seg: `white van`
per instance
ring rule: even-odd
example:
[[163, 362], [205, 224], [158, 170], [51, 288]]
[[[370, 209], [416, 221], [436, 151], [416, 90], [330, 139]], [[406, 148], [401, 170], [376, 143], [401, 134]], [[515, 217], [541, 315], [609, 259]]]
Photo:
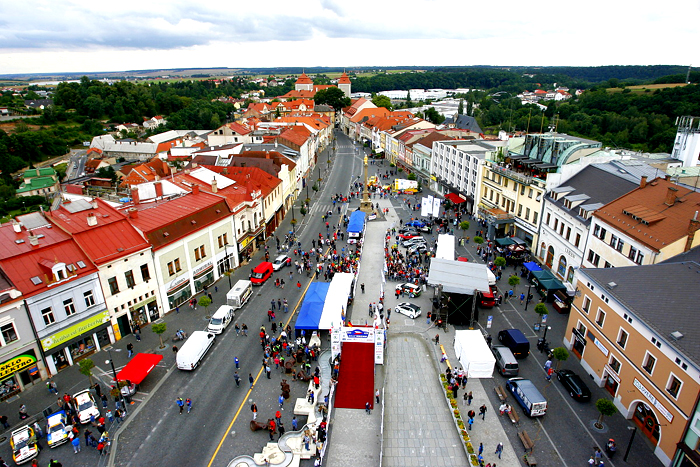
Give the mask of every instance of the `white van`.
[[185, 370], [194, 370], [199, 364], [213, 344], [215, 340], [216, 336], [210, 332], [202, 331], [194, 331], [177, 353], [176, 360], [178, 369]]
[[216, 334], [221, 334], [226, 328], [229, 324], [234, 318], [234, 311], [232, 307], [227, 305], [221, 305], [218, 309], [212, 316], [206, 331]]
[[245, 303], [249, 300], [253, 293], [252, 285], [251, 281], [247, 280], [239, 280], [230, 291], [226, 294], [227, 300], [227, 304], [235, 309], [241, 308]]

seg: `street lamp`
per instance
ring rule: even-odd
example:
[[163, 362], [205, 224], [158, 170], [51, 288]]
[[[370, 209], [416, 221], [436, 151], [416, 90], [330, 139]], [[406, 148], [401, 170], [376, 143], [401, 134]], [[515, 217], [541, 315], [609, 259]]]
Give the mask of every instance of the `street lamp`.
[[631, 427], [627, 426], [628, 430], [632, 430], [632, 432], [623, 460], [624, 461], [626, 462], [628, 458], [631, 448], [634, 439], [637, 431], [637, 426]]
[[117, 378], [117, 374], [113, 363], [113, 359], [111, 355], [111, 351], [107, 349], [107, 351], [109, 355], [109, 359], [105, 361], [105, 363], [110, 365], [113, 372], [115, 384], [116, 384], [116, 388], [119, 393], [119, 396], [121, 400], [124, 410], [125, 413], [128, 413], [126, 406], [126, 403], [122, 394], [121, 389], [119, 386], [119, 382]]
[[545, 326], [544, 329], [543, 338], [543, 342], [546, 342], [546, 338], [547, 332], [550, 328], [551, 330], [551, 326]]
[[528, 283], [528, 288], [525, 302], [525, 306], [524, 311], [527, 311], [527, 307], [529, 303], [530, 299], [530, 292], [532, 284], [530, 283]]
[[229, 257], [228, 255], [227, 248], [228, 242], [224, 243], [225, 251], [225, 265], [227, 270], [227, 274], [229, 286], [229, 289], [233, 288], [232, 287], [230, 273], [231, 268], [230, 263]]

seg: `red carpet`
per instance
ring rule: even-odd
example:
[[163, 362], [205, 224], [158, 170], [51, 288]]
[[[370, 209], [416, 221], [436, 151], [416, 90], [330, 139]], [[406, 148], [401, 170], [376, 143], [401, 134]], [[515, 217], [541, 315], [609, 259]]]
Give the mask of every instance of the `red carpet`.
[[335, 408], [343, 408], [364, 409], [367, 401], [374, 407], [374, 345], [370, 343], [344, 342], [342, 346], [339, 379], [336, 389], [335, 402]]

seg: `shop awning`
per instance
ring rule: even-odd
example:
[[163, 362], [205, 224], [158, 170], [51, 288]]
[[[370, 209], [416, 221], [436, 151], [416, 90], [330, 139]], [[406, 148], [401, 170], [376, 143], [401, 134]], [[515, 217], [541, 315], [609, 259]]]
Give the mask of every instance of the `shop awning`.
[[153, 369], [163, 358], [163, 356], [158, 354], [144, 353], [137, 353], [117, 375], [117, 380], [122, 381], [128, 380], [136, 384], [140, 384]]
[[445, 195], [445, 198], [450, 200], [452, 203], [457, 204], [463, 203], [467, 200], [464, 197], [458, 194], [454, 193], [449, 193]]
[[295, 325], [295, 329], [300, 330], [318, 330], [320, 321], [330, 284], [326, 282], [312, 282], [305, 295]]
[[534, 262], [526, 262], [523, 264], [525, 268], [531, 272], [540, 271], [542, 271], [542, 268]]
[[541, 270], [539, 271], [533, 271], [532, 275], [535, 281], [542, 287], [549, 291], [560, 290], [566, 290], [566, 286], [559, 280], [548, 270]]
[[502, 247], [503, 247], [514, 244], [515, 242], [509, 237], [505, 237], [503, 238], [497, 238], [495, 241], [496, 244]]

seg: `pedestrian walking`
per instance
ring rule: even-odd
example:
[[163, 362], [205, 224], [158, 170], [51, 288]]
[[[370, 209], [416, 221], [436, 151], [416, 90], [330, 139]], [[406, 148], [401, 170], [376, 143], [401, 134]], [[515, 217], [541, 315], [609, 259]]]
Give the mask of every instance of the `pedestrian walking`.
[[503, 443], [499, 443], [496, 448], [496, 450], [494, 454], [497, 454], [499, 459], [501, 459], [501, 457], [503, 449]]
[[128, 358], [131, 358], [133, 354], [133, 345], [132, 343], [128, 343], [126, 347], [128, 352]]
[[239, 362], [239, 360], [237, 356], [234, 359], [235, 364], [235, 368], [238, 369], [240, 369]]
[[183, 412], [184, 406], [184, 402], [182, 398], [180, 397], [179, 396], [176, 400], [176, 403], [179, 409], [179, 414], [182, 414]]
[[271, 369], [269, 365], [266, 365], [265, 368], [266, 373], [267, 377], [267, 379], [271, 379]]
[[298, 423], [295, 415], [292, 420], [292, 427], [293, 431], [297, 431], [298, 429]]
[[279, 421], [278, 422], [278, 431], [279, 433], [278, 442], [280, 438], [281, 440], [282, 434], [283, 436], [286, 430], [281, 420]]
[[520, 297], [520, 304], [523, 305], [525, 298], [525, 294], [523, 293], [521, 293], [519, 299]]
[[248, 328], [246, 324], [244, 323], [243, 322], [241, 330], [244, 336], [248, 336]]
[[427, 314], [427, 324], [429, 325], [431, 320], [432, 314], [430, 311]]
[[485, 415], [487, 411], [487, 407], [485, 404], [481, 406], [479, 410], [479, 415], [482, 416], [482, 420], [485, 420]]
[[480, 457], [483, 453], [483, 443], [479, 443], [478, 454]]
[[235, 331], [237, 336], [240, 335], [240, 326], [236, 323], [234, 327]]
[[285, 409], [283, 407], [284, 403], [284, 396], [282, 395], [280, 395], [278, 399], [280, 409], [283, 410]]
[[472, 429], [472, 425], [474, 421], [473, 417], [469, 417], [468, 419], [468, 423], [469, 429], [470, 430]]
[[281, 412], [279, 409], [275, 414], [275, 419], [278, 426], [281, 422]]
[[380, 392], [378, 388], [375, 392], [376, 403], [379, 404], [380, 402]]
[[251, 373], [249, 373], [249, 379], [250, 385], [250, 389], [252, 389], [254, 384], [254, 379]]
[[371, 413], [371, 406], [370, 402], [366, 402], [365, 409], [367, 414], [370, 415]]
[[257, 405], [253, 402], [251, 406], [251, 410], [253, 414], [253, 420], [256, 420], [258, 411]]
[[298, 280], [297, 284], [297, 288], [300, 289], [301, 289], [301, 284]]
[[47, 388], [50, 394], [58, 394], [57, 386], [55, 382], [50, 378], [49, 379], [47, 382]]
[[271, 301], [271, 310], [275, 310], [276, 308], [276, 302], [273, 298]]
[[76, 454], [81, 451], [80, 440], [79, 436], [74, 436], [74, 437], [71, 442], [72, 445], [74, 450], [74, 454]]
[[436, 334], [435, 339], [435, 345], [439, 345], [439, 334], [440, 333]]
[[237, 371], [234, 374], [234, 379], [237, 387], [240, 387], [240, 381], [241, 379]]
[[187, 407], [187, 411], [188, 415], [191, 411], [192, 407], [192, 402], [191, 398], [188, 397], [185, 402], [185, 404]]
[[3, 415], [1, 416], [0, 417], [0, 423], [2, 423], [3, 427], [6, 428], [10, 428], [10, 424], [8, 422], [8, 417], [4, 415]]
[[141, 335], [140, 328], [137, 323], [134, 330], [134, 335], [137, 341], [141, 342]]

